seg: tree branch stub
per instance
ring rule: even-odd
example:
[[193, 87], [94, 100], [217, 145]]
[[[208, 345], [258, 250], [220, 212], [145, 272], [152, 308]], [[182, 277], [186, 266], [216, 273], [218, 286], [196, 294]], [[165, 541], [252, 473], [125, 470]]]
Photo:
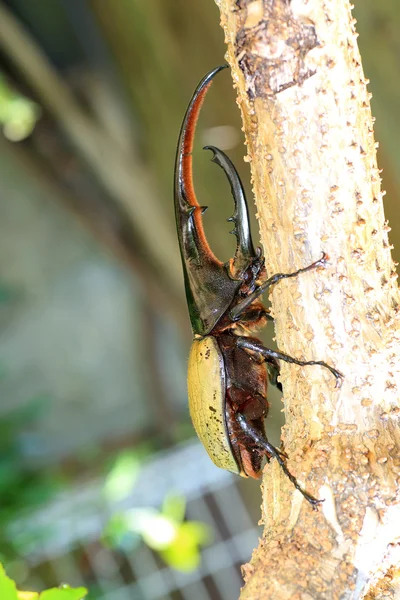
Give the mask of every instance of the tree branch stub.
[[265, 537], [245, 571], [247, 583], [242, 593], [242, 598], [361, 598], [371, 583], [389, 571], [395, 559], [400, 536], [398, 494], [400, 479], [399, 441], [399, 294], [384, 215], [368, 90], [359, 55], [354, 22], [348, 0], [217, 0], [227, 45], [227, 59], [231, 67], [241, 110], [268, 273], [293, 271], [316, 260], [325, 251], [330, 258], [327, 267], [278, 284], [271, 293], [279, 349], [298, 358], [327, 361], [346, 375], [339, 391], [328, 371], [315, 367], [304, 368], [282, 365], [286, 418], [284, 438], [290, 468], [310, 492], [326, 499], [319, 511], [314, 513], [273, 464], [267, 467], [263, 482]]

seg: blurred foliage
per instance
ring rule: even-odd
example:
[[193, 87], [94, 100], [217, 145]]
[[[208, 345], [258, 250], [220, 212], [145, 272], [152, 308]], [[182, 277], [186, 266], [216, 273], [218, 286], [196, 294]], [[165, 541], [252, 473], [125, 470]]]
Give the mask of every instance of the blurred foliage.
[[23, 461], [21, 444], [19, 442], [19, 433], [22, 429], [32, 425], [46, 407], [49, 399], [43, 396], [33, 399], [22, 408], [0, 418], [0, 503], [1, 507], [0, 516], [0, 555], [3, 562], [12, 560], [17, 556], [23, 556], [26, 544], [30, 542], [25, 535], [10, 538], [7, 526], [20, 517], [52, 498], [56, 492], [60, 490], [65, 481], [59, 471], [39, 471], [33, 468], [29, 468]]
[[[200, 565], [200, 547], [211, 541], [211, 531], [206, 524], [194, 521], [185, 521], [186, 500], [180, 495], [170, 494], [165, 499], [160, 511], [150, 507], [132, 508], [115, 514], [109, 522], [104, 532], [103, 539], [106, 545], [132, 552], [143, 541], [148, 547], [157, 552], [170, 567], [182, 571], [192, 571]], [[140, 467], [140, 460], [136, 452], [126, 451], [118, 457], [106, 480], [104, 487], [104, 492], [109, 501], [118, 502], [128, 495], [137, 477]]]
[[31, 134], [40, 115], [40, 109], [39, 105], [26, 97], [14, 91], [2, 73], [0, 71], [0, 123], [3, 128], [3, 132], [6, 138], [14, 142], [23, 140]]
[[150, 548], [160, 554], [166, 564], [175, 569], [186, 572], [194, 570], [199, 566], [201, 558], [200, 551], [201, 547], [211, 542], [212, 536], [210, 528], [204, 523], [196, 521], [186, 521], [184, 517], [186, 504], [185, 499], [181, 496], [171, 494], [167, 496], [160, 511], [153, 508], [133, 508], [115, 515], [108, 524], [104, 532], [104, 540], [105, 544], [115, 548], [122, 548], [126, 551], [133, 551], [142, 541]]
[[126, 497], [132, 488], [140, 470], [141, 457], [137, 449], [133, 450], [127, 450], [120, 453], [115, 460], [114, 464], [109, 472], [104, 485], [104, 494], [108, 500], [116, 502]]
[[84, 587], [76, 588], [72, 588], [66, 585], [63, 585], [58, 588], [49, 589], [40, 593], [38, 592], [21, 591], [17, 590], [15, 582], [6, 575], [4, 569], [0, 563], [0, 596], [1, 600], [81, 600], [87, 595], [87, 591]]

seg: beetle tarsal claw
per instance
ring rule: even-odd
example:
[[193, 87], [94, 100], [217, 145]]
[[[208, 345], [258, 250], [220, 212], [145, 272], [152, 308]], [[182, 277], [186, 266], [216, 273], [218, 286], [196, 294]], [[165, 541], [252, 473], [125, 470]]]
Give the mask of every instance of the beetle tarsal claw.
[[342, 385], [344, 377], [344, 375], [338, 371], [336, 371], [336, 376], [335, 374], [336, 380], [335, 385], [335, 389], [340, 389]]
[[284, 459], [288, 459], [288, 455], [283, 451], [277, 448], [276, 449], [277, 453]]

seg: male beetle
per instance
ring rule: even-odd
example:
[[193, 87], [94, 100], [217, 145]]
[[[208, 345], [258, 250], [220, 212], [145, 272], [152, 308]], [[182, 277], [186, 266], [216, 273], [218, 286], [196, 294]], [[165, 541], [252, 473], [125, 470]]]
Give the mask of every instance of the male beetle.
[[215, 147], [205, 146], [213, 152], [212, 161], [221, 167], [230, 183], [235, 207], [234, 214], [229, 220], [233, 222], [237, 244], [234, 257], [224, 265], [212, 253], [205, 236], [202, 223], [202, 215], [205, 209], [198, 204], [192, 181], [192, 152], [195, 129], [201, 105], [214, 76], [227, 65], [211, 70], [201, 81], [190, 102], [182, 124], [177, 151], [174, 185], [176, 219], [189, 313], [194, 337], [189, 359], [188, 376], [189, 409], [195, 430], [213, 462], [218, 466], [246, 477], [260, 478], [263, 458], [275, 457], [293, 484], [313, 506], [320, 502], [302, 489], [286, 466], [283, 453], [268, 443], [263, 422], [268, 413], [267, 390], [267, 372], [263, 363], [267, 363], [270, 382], [282, 388], [277, 380], [280, 370], [277, 359], [300, 365], [319, 365], [329, 369], [339, 382], [341, 374], [323, 361], [302, 361], [264, 347], [260, 341], [249, 334], [273, 319], [258, 298], [269, 288], [282, 279], [296, 276], [326, 263], [326, 256], [306, 267], [289, 274], [280, 273], [267, 278], [261, 249], [254, 250], [250, 230], [247, 204], [241, 181], [234, 166], [225, 153]]

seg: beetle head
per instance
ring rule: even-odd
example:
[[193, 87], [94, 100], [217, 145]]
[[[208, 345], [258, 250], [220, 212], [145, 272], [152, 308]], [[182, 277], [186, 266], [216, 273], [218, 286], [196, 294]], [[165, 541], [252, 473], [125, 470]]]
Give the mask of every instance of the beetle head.
[[202, 217], [205, 208], [199, 205], [194, 190], [192, 176], [192, 151], [195, 128], [201, 105], [215, 75], [227, 66], [218, 67], [207, 74], [198, 85], [190, 102], [182, 124], [177, 151], [174, 186], [176, 220], [181, 254], [189, 313], [193, 332], [200, 335], [208, 334], [231, 305], [243, 282], [244, 274], [253, 263], [260, 260], [260, 250], [254, 251], [250, 229], [246, 199], [238, 173], [229, 158], [219, 149], [211, 146], [205, 147], [213, 151], [213, 161], [223, 169], [230, 183], [235, 206], [234, 215], [228, 220], [234, 222], [234, 233], [237, 239], [237, 247], [233, 259], [225, 264], [218, 260], [210, 249], [203, 230]]

